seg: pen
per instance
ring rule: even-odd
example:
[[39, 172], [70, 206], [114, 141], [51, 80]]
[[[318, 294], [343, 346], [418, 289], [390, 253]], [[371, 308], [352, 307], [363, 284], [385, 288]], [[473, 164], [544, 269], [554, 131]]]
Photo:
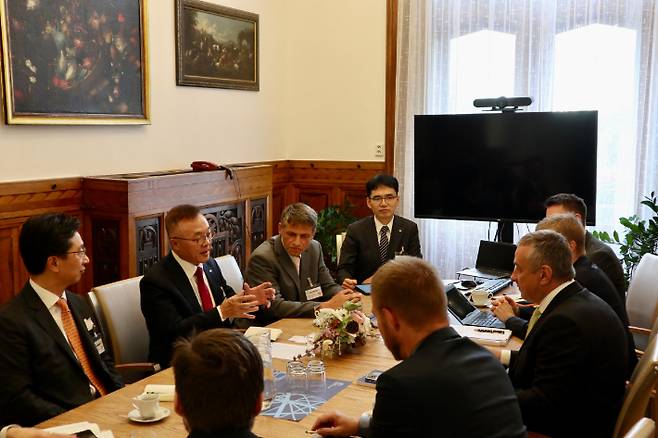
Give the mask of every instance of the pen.
[[307, 280], [309, 284], [309, 288], [310, 286], [312, 289], [313, 285], [312, 281], [310, 277], [307, 277]]

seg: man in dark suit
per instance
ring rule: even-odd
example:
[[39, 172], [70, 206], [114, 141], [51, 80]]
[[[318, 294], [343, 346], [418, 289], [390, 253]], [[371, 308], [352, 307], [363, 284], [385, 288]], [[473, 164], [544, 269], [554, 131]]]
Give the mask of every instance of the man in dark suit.
[[525, 424], [529, 430], [554, 437], [573, 436], [608, 437], [612, 434], [623, 398], [628, 365], [626, 331], [619, 318], [608, 304], [573, 280], [574, 275], [568, 241], [553, 230], [543, 230], [527, 234], [520, 239], [515, 255], [515, 266], [512, 278], [517, 284], [524, 299], [538, 304], [529, 323], [524, 343], [518, 352], [492, 349], [500, 358], [502, 363], [509, 363], [509, 376], [516, 390]]
[[526, 437], [526, 431], [514, 392], [502, 366], [484, 349], [467, 338], [462, 338], [449, 326], [445, 293], [439, 276], [430, 264], [417, 258], [402, 256], [382, 266], [374, 276], [372, 284], [372, 304], [384, 342], [395, 358], [402, 362], [380, 375], [376, 384], [377, 395], [372, 415], [363, 414], [360, 419], [351, 418], [336, 412], [320, 416], [313, 427], [320, 435], [342, 436], [397, 437]]
[[[612, 249], [607, 245], [595, 237], [588, 231], [586, 231], [585, 242], [585, 251], [590, 260], [600, 268], [608, 277], [614, 285], [622, 300], [625, 301], [625, 296], [627, 287], [623, 269], [620, 261]], [[583, 199], [573, 194], [568, 194], [562, 193], [551, 196], [544, 203], [547, 217], [556, 214], [571, 212], [575, 214], [581, 222], [584, 228], [586, 226], [587, 214], [587, 208]]]
[[370, 283], [373, 275], [382, 264], [398, 255], [407, 255], [422, 258], [417, 225], [411, 221], [395, 214], [399, 201], [399, 185], [397, 179], [390, 175], [380, 174], [369, 180], [366, 185], [367, 196], [366, 203], [374, 214], [349, 225], [341, 248], [338, 269], [338, 282], [349, 288], [353, 289], [356, 284]]
[[269, 305], [269, 300], [275, 296], [269, 282], [264, 282], [251, 289], [245, 284], [244, 290], [237, 293], [227, 284], [216, 261], [209, 256], [213, 234], [206, 219], [197, 207], [190, 205], [181, 205], [171, 209], [166, 215], [165, 224], [171, 247], [171, 252], [147, 272], [140, 282], [141, 307], [149, 333], [149, 360], [159, 363], [163, 368], [169, 366], [174, 344], [177, 338], [189, 336], [194, 332], [220, 327], [231, 327], [235, 322], [235, 318], [253, 319], [259, 305]]
[[185, 426], [189, 433], [188, 438], [208, 438], [215, 437], [238, 438], [258, 438], [251, 431], [255, 416], [261, 412], [264, 386], [262, 361], [259, 351], [250, 341], [237, 331], [222, 329], [212, 329], [199, 334], [189, 341], [185, 340], [177, 344], [172, 362], [175, 380], [176, 395], [174, 407], [176, 411], [184, 420]]
[[359, 300], [361, 295], [336, 284], [325, 265], [320, 243], [313, 239], [317, 223], [317, 213], [306, 204], [298, 203], [287, 206], [283, 211], [279, 225], [279, 234], [262, 243], [250, 256], [245, 275], [248, 284], [270, 281], [277, 294], [270, 307], [262, 309], [259, 313], [259, 323], [268, 324], [281, 318], [302, 317], [314, 317], [315, 310], [319, 308], [340, 308], [346, 300]]
[[98, 322], [83, 298], [67, 291], [66, 288], [78, 282], [89, 261], [83, 241], [77, 230], [80, 224], [77, 218], [61, 214], [49, 214], [30, 218], [22, 227], [19, 239], [19, 249], [30, 278], [20, 293], [0, 311], [0, 424], [16, 423], [25, 426], [31, 426], [113, 391], [123, 386], [100, 332]]
[[[628, 328], [629, 324], [625, 304], [620, 298], [615, 288], [608, 278], [585, 254], [584, 244], [585, 240], [585, 231], [579, 219], [572, 213], [566, 213], [549, 216], [537, 224], [536, 230], [543, 230], [548, 229], [558, 232], [566, 238], [571, 252], [571, 258], [575, 272], [575, 280], [582, 286], [600, 298], [608, 304], [619, 318], [626, 330], [628, 346], [628, 374], [629, 378], [637, 362], [634, 340]], [[519, 306], [510, 298], [506, 296], [494, 301], [493, 310], [497, 317], [503, 321], [508, 329], [512, 330], [513, 334], [523, 339], [527, 331], [528, 321], [531, 317], [534, 307], [530, 306]]]

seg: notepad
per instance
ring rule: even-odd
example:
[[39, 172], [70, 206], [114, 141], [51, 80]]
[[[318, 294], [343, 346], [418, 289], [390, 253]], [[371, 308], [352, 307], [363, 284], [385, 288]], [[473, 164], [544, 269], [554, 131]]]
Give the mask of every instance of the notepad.
[[507, 344], [512, 334], [511, 330], [494, 328], [489, 328], [473, 326], [459, 325], [450, 325], [454, 330], [463, 337], [467, 337], [479, 344], [485, 345], [502, 346]]
[[247, 337], [259, 334], [260, 333], [269, 332], [270, 334], [271, 341], [275, 341], [279, 338], [282, 333], [281, 329], [274, 328], [252, 327], [254, 326], [248, 328], [245, 332], [245, 336]]
[[144, 394], [159, 394], [159, 401], [173, 401], [175, 392], [175, 385], [150, 384], [146, 384], [144, 391]]

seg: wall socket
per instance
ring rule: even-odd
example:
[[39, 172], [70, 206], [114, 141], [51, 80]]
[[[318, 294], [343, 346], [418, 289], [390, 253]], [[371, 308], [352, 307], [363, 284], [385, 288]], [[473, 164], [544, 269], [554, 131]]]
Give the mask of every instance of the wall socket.
[[379, 143], [375, 145], [375, 152], [374, 157], [377, 158], [384, 158], [384, 145]]

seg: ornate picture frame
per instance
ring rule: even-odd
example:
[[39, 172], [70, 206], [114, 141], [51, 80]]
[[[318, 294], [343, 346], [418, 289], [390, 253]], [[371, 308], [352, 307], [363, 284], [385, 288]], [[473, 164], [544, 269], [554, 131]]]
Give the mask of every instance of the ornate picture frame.
[[259, 15], [227, 7], [196, 0], [176, 0], [176, 47], [177, 85], [234, 89], [259, 91], [259, 57], [258, 53]]
[[97, 124], [150, 124], [146, 0], [0, 0], [0, 17], [2, 28], [2, 68], [4, 99], [4, 116], [7, 124], [53, 124], [74, 125]]

